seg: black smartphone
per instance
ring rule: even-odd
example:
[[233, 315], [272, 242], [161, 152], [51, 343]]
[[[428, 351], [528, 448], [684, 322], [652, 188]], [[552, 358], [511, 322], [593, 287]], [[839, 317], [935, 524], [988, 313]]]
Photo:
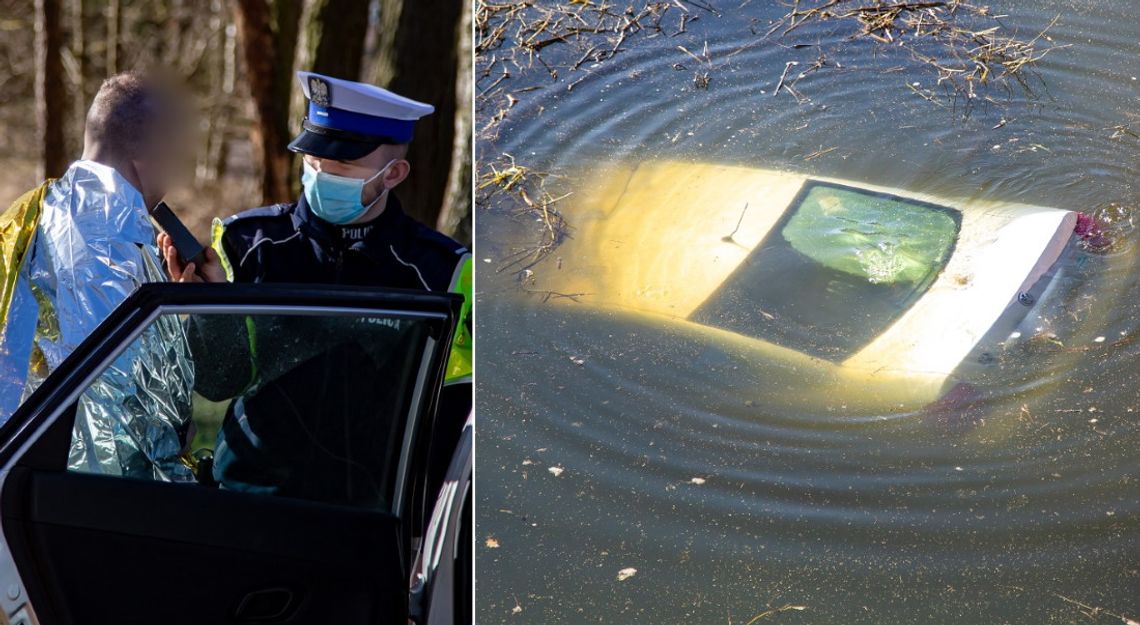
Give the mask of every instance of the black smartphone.
[[205, 247], [197, 240], [173, 212], [165, 202], [160, 201], [151, 211], [152, 216], [162, 230], [171, 236], [176, 250], [184, 263], [196, 262], [200, 268], [204, 255]]

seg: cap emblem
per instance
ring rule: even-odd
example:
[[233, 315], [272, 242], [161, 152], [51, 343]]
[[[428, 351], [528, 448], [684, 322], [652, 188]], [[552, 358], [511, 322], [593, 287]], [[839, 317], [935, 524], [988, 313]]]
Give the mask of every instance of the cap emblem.
[[329, 85], [326, 81], [316, 77], [309, 77], [310, 96], [310, 100], [315, 104], [319, 106], [328, 107], [331, 105], [331, 94]]

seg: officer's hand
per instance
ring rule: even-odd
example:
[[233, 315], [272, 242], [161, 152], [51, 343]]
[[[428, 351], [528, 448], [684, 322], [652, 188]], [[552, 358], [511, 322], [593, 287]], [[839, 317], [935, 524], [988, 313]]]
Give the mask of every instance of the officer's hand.
[[205, 260], [200, 267], [195, 263], [183, 264], [171, 237], [165, 233], [160, 233], [157, 238], [157, 242], [166, 264], [168, 275], [171, 281], [178, 282], [226, 282], [226, 276], [217, 253], [212, 247], [206, 247], [204, 251]]

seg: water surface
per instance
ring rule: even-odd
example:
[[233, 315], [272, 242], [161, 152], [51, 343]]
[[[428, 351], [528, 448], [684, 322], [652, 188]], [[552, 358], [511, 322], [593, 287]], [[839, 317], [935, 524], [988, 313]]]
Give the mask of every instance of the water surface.
[[[572, 68], [583, 54], [571, 46], [547, 46], [544, 58], [560, 79], [542, 65], [511, 67], [511, 78], [492, 88], [497, 73], [479, 81], [476, 89], [519, 99], [477, 149], [484, 161], [508, 152], [521, 164], [551, 174], [546, 183], [554, 195], [585, 190], [621, 164], [660, 159], [753, 166], [847, 179], [961, 200], [1015, 201], [1087, 211], [1108, 221], [1116, 242], [1106, 253], [1079, 249], [1067, 256], [1062, 305], [1036, 336], [999, 355], [982, 381], [986, 393], [968, 414], [940, 421], [911, 410], [854, 415], [842, 410], [797, 409], [795, 384], [777, 387], [703, 341], [659, 320], [596, 310], [581, 302], [528, 293], [528, 278], [506, 262], [541, 238], [541, 225], [505, 194], [491, 196], [478, 213], [478, 557], [480, 623], [745, 623], [770, 608], [801, 606], [758, 621], [793, 623], [1121, 623], [1119, 614], [1140, 620], [1140, 344], [1140, 288], [1130, 214], [1137, 201], [1140, 28], [1136, 2], [1054, 1], [994, 3], [1006, 26], [1022, 34], [1048, 30], [1055, 48], [1037, 66], [1030, 89], [982, 90], [996, 102], [943, 108], [908, 88], [939, 95], [935, 73], [883, 45], [846, 41], [850, 31], [833, 24], [806, 26], [785, 39], [761, 37], [785, 8], [768, 2], [716, 3], [720, 16], [690, 6], [692, 20], [674, 37], [680, 12], [666, 18], [666, 33], [631, 36], [613, 58]], [[808, 68], [822, 53], [828, 62], [795, 84], [801, 98], [774, 89], [789, 60]], [[572, 197], [559, 203], [573, 236], [576, 217]], [[853, 387], [832, 389], [834, 406], [862, 392]], [[530, 275], [557, 270], [557, 250]], [[1109, 611], [1088, 615], [1074, 601]], [[637, 573], [619, 582], [619, 571], [633, 567]], [[480, 126], [496, 111], [483, 105]]]

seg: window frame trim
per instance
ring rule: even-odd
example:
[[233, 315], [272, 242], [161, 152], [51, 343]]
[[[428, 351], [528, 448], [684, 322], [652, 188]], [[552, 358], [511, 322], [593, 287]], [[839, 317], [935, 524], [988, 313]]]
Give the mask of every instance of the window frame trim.
[[[454, 333], [461, 295], [373, 289], [363, 291], [349, 287], [322, 287], [287, 285], [255, 285], [256, 295], [245, 285], [194, 285], [146, 284], [122, 303], [0, 427], [0, 491], [4, 485], [4, 474], [10, 472], [60, 419], [65, 416], [98, 377], [158, 318], [164, 315], [203, 314], [325, 316], [364, 316], [429, 320], [444, 324], [444, 337], [427, 337], [409, 411], [406, 415], [395, 486], [389, 512], [402, 519], [409, 485], [407, 475], [418, 440], [419, 415], [433, 407], [423, 402], [433, 400], [426, 386], [434, 365], [442, 385], [447, 353], [440, 345], [448, 345]], [[379, 300], [374, 308], [359, 304], [325, 302], [336, 296], [349, 300]], [[210, 302], [211, 296], [220, 294], [240, 300], [249, 293], [249, 300], [232, 303]], [[273, 300], [306, 299], [311, 296], [313, 303], [278, 303]], [[413, 304], [411, 309], [398, 307], [400, 303]]]

